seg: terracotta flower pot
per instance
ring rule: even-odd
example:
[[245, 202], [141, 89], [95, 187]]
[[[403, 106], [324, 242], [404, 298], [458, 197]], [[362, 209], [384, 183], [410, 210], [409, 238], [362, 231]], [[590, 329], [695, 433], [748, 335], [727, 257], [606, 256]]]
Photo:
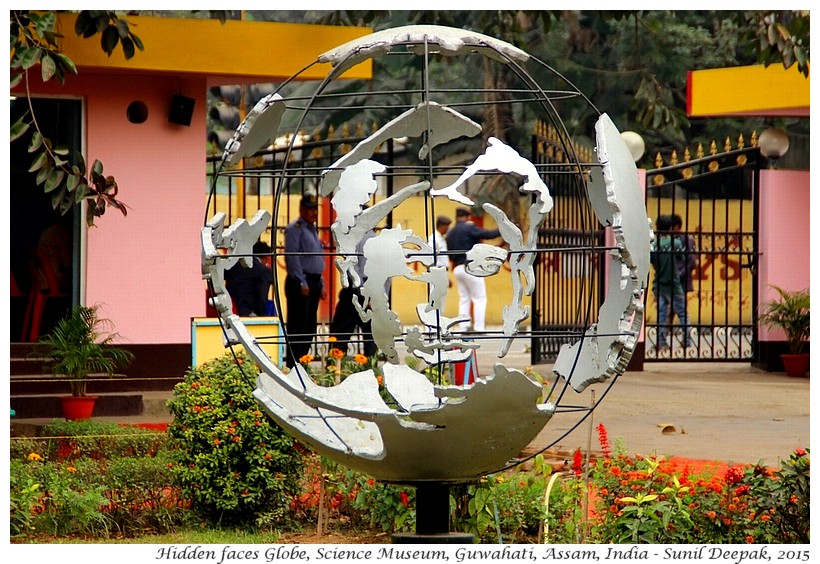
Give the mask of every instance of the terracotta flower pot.
[[60, 398], [63, 415], [66, 420], [77, 420], [90, 419], [92, 415], [98, 397], [94, 396], [85, 396], [81, 397], [71, 396], [65, 396]]
[[809, 369], [810, 365], [810, 354], [782, 354], [781, 357], [785, 371], [789, 376], [798, 377], [805, 376]]

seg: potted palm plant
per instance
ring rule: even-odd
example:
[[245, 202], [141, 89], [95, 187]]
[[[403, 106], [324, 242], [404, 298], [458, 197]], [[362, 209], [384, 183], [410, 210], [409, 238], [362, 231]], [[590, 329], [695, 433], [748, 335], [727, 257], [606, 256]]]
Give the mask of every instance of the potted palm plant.
[[87, 381], [91, 375], [102, 374], [109, 377], [113, 377], [117, 368], [127, 365], [133, 358], [133, 354], [129, 351], [110, 345], [117, 334], [105, 330], [111, 321], [98, 317], [98, 306], [76, 306], [67, 317], [59, 321], [52, 331], [38, 340], [38, 352], [45, 358], [55, 376], [61, 375], [68, 379], [71, 395], [61, 398], [64, 418], [68, 419], [90, 419], [98, 396], [86, 396]]
[[810, 335], [810, 299], [808, 289], [793, 291], [788, 291], [776, 286], [772, 286], [779, 296], [760, 305], [759, 323], [771, 328], [780, 328], [785, 332], [790, 353], [781, 355], [785, 371], [791, 376], [804, 376], [809, 368], [809, 355], [803, 352]]

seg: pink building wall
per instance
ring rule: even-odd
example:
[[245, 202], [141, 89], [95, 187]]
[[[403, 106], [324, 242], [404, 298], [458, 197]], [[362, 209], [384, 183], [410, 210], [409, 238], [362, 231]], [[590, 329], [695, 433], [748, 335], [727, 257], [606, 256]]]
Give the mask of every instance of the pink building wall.
[[[97, 226], [87, 230], [81, 285], [84, 291], [83, 304], [100, 304], [102, 313], [113, 322], [123, 344], [190, 343], [190, 318], [205, 314], [204, 284], [200, 276], [200, 247], [198, 234], [204, 218], [205, 194], [205, 96], [207, 88], [204, 78], [180, 78], [176, 76], [132, 76], [100, 75], [84, 72], [69, 81], [54, 94], [81, 97], [85, 100], [84, 142], [89, 166], [96, 158], [103, 162], [105, 174], [116, 177], [120, 191], [117, 197], [129, 206], [127, 218], [112, 208], [96, 220]], [[194, 115], [190, 126], [172, 124], [167, 119], [173, 94], [195, 98]], [[125, 115], [128, 104], [136, 100], [144, 102], [148, 109], [148, 119], [142, 124], [130, 123]]]
[[[769, 287], [774, 284], [790, 291], [808, 288], [810, 284], [810, 171], [764, 170], [760, 172], [759, 215], [759, 247], [762, 253], [758, 258], [759, 272], [759, 294], [761, 303], [776, 296], [776, 292]], [[773, 331], [761, 326], [759, 334], [759, 341], [785, 341], [785, 334], [779, 329]]]

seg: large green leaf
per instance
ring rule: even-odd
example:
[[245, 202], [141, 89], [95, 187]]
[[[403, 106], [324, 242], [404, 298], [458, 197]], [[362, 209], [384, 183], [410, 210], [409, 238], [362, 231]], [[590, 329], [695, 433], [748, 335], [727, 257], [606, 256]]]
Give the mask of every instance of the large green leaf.
[[70, 192], [74, 192], [77, 189], [81, 179], [79, 175], [71, 169], [73, 173], [68, 176], [66, 183], [67, 190]]
[[25, 115], [13, 123], [10, 129], [11, 143], [23, 136], [30, 127], [30, 123], [24, 119]]
[[109, 26], [102, 32], [101, 39], [101, 48], [109, 57], [117, 45], [120, 39], [117, 28], [113, 26]]
[[30, 167], [28, 172], [34, 172], [45, 166], [50, 162], [48, 154], [44, 151], [37, 155], [37, 156]]
[[17, 64], [24, 69], [29, 69], [39, 62], [41, 55], [41, 50], [36, 47], [19, 47], [15, 54], [16, 56], [19, 52], [19, 58], [17, 58]]
[[127, 37], [124, 37], [121, 39], [122, 43], [122, 47], [125, 58], [129, 59], [133, 57], [135, 53], [135, 49], [134, 44], [131, 39]]
[[32, 153], [39, 149], [43, 144], [43, 135], [38, 131], [34, 131], [28, 147], [28, 152]]
[[43, 82], [48, 82], [55, 74], [57, 70], [56, 64], [54, 60], [48, 53], [44, 53], [41, 58], [41, 75]]
[[47, 179], [44, 185], [44, 191], [47, 193], [53, 190], [62, 184], [65, 177], [65, 172], [57, 168], [53, 168], [49, 174]]

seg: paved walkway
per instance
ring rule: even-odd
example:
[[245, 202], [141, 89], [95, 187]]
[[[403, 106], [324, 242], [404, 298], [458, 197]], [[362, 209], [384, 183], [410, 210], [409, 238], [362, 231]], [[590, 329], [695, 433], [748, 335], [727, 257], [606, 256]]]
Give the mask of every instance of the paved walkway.
[[[578, 420], [578, 414], [560, 414], [555, 416], [531, 445], [531, 449], [539, 449], [558, 441], [553, 448], [573, 452], [576, 448], [600, 450], [596, 428], [600, 422], [606, 427], [610, 443], [614, 446], [619, 440], [627, 452], [646, 455], [653, 454], [736, 463], [756, 463], [762, 460], [769, 465], [776, 465], [796, 448], [808, 448], [810, 444], [810, 378], [791, 378], [783, 373], [769, 373], [753, 367], [748, 363], [691, 362], [687, 363], [655, 362], [644, 364], [644, 371], [628, 371], [619, 378], [602, 399], [608, 383], [594, 384], [570, 402], [588, 407], [595, 398], [601, 400], [590, 417], [565, 436]], [[523, 368], [530, 365], [529, 351], [512, 350], [504, 360], [505, 365]], [[490, 350], [478, 354], [479, 371], [485, 375], [498, 360]], [[552, 365], [537, 365], [532, 368], [544, 376], [551, 374]]]

